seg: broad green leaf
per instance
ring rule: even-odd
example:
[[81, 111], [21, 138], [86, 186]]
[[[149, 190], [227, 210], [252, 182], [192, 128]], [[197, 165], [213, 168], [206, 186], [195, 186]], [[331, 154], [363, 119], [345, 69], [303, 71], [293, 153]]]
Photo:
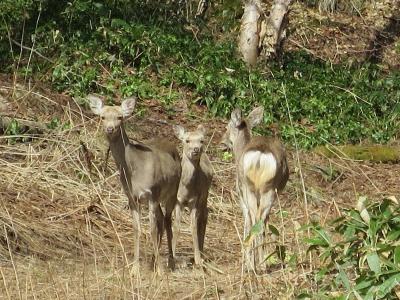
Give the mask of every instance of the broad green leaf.
[[314, 246], [322, 246], [327, 247], [330, 245], [323, 239], [318, 237], [316, 238], [306, 238], [304, 239], [306, 243], [307, 243]]
[[339, 272], [337, 276], [339, 277], [337, 277], [346, 289], [349, 291], [351, 290], [351, 285], [350, 281], [348, 277], [341, 266], [337, 263], [336, 262], [336, 266], [339, 271]]
[[394, 241], [399, 239], [400, 235], [400, 230], [398, 229], [396, 230], [391, 230], [387, 236], [387, 239], [390, 241]]
[[397, 246], [396, 248], [395, 246], [393, 258], [394, 262], [394, 264], [398, 265], [399, 267], [400, 261], [400, 246]]
[[330, 244], [330, 239], [328, 235], [325, 230], [321, 229], [320, 229], [317, 231], [320, 236], [329, 244]]
[[249, 247], [252, 243], [254, 239], [257, 235], [262, 233], [264, 229], [264, 222], [265, 221], [261, 220], [255, 224], [251, 229], [249, 235], [245, 238], [244, 242], [244, 246], [247, 247]]
[[271, 232], [275, 235], [278, 236], [280, 235], [278, 230], [274, 225], [270, 224], [268, 224], [268, 227]]
[[378, 255], [376, 252], [372, 252], [368, 254], [367, 255], [367, 261], [369, 268], [376, 274], [374, 275], [379, 275], [381, 271], [381, 263]]
[[368, 281], [365, 277], [363, 280], [356, 284], [356, 287], [355, 285], [354, 289], [359, 291], [360, 290], [367, 288], [368, 288], [373, 284], [374, 280], [375, 279], [369, 279]]
[[381, 299], [385, 297], [391, 292], [394, 287], [400, 283], [400, 273], [394, 275], [387, 279], [380, 285], [377, 288], [376, 299]]

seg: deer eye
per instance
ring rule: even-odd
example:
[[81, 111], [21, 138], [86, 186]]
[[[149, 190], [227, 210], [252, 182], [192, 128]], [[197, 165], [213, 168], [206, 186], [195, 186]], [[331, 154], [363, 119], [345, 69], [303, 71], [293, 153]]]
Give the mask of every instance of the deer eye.
[[105, 116], [101, 116], [101, 119], [104, 120], [105, 120]]
[[190, 140], [188, 139], [185, 140], [186, 143], [190, 143]]
[[204, 140], [200, 140], [200, 143], [203, 144], [204, 142]]
[[124, 118], [122, 116], [118, 116], [118, 120], [122, 120]]

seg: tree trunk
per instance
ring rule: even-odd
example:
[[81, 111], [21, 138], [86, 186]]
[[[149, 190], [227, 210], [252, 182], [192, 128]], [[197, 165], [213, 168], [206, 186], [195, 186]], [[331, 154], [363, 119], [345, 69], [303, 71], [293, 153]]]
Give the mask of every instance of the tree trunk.
[[262, 39], [262, 53], [263, 58], [268, 60], [276, 57], [280, 53], [284, 39], [286, 38], [286, 30], [288, 23], [288, 17], [289, 5], [291, 2], [291, 0], [275, 0], [272, 6], [271, 10], [270, 15], [267, 19], [265, 25], [265, 35]]
[[261, 25], [263, 17], [263, 11], [261, 7], [261, 3], [257, 0], [250, 0], [245, 2], [244, 12], [242, 17], [241, 24], [239, 40], [239, 50], [245, 63], [250, 66], [254, 66], [256, 64], [259, 53], [260, 37]]
[[241, 22], [239, 41], [239, 50], [245, 63], [250, 66], [254, 66], [260, 53], [264, 59], [268, 60], [275, 57], [279, 53], [283, 41], [286, 36], [286, 29], [288, 22], [288, 7], [292, 0], [274, 0], [269, 17], [266, 17], [260, 0], [247, 0], [244, 7], [244, 11]]

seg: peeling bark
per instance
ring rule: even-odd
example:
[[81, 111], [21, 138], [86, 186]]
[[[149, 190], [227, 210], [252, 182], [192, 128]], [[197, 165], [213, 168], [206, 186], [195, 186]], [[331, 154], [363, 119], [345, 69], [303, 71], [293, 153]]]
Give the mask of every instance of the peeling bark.
[[239, 50], [241, 54], [243, 59], [247, 65], [252, 66], [256, 64], [259, 53], [260, 36], [261, 26], [262, 19], [263, 13], [260, 2], [257, 0], [250, 0], [245, 3], [244, 12], [242, 17], [239, 40]]
[[286, 37], [286, 30], [288, 23], [288, 16], [289, 6], [292, 0], [275, 0], [272, 6], [270, 14], [266, 21], [265, 35], [262, 39], [262, 53], [263, 58], [268, 60], [277, 56], [281, 50], [282, 43]]
[[282, 43], [286, 36], [286, 29], [288, 22], [288, 17], [289, 5], [292, 0], [274, 0], [269, 17], [265, 17], [264, 9], [260, 0], [247, 0], [245, 3], [241, 24], [239, 40], [239, 50], [245, 63], [250, 66], [254, 66], [260, 53], [263, 59], [269, 60], [279, 54]]

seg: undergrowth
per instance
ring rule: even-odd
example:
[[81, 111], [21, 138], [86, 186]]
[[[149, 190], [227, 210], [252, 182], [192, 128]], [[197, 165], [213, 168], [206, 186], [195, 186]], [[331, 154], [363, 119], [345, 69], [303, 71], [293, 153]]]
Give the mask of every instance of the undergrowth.
[[[269, 134], [269, 127], [278, 125], [281, 136], [291, 144], [295, 135], [301, 147], [307, 148], [326, 143], [355, 143], [365, 140], [378, 143], [384, 143], [395, 137], [399, 131], [400, 95], [400, 72], [384, 73], [376, 65], [366, 64], [358, 66], [332, 65], [303, 53], [286, 53], [280, 62], [262, 66], [249, 72], [237, 57], [234, 36], [224, 29], [224, 38], [216, 37], [206, 25], [197, 22], [200, 32], [195, 35], [186, 24], [182, 26], [183, 15], [179, 13], [179, 7], [166, 5], [154, 6], [136, 3], [137, 10], [128, 7], [125, 1], [114, 4], [108, 2], [102, 3], [80, 0], [69, 5], [53, 8], [61, 14], [56, 19], [46, 7], [42, 11], [43, 24], [35, 30], [36, 49], [51, 57], [53, 64], [39, 60], [30, 66], [29, 74], [46, 74], [45, 78], [57, 89], [82, 100], [87, 93], [94, 92], [106, 95], [110, 100], [135, 94], [142, 99], [157, 98], [169, 108], [173, 107], [175, 101], [182, 98], [180, 91], [184, 90], [193, 102], [207, 105], [212, 115], [227, 116], [236, 105], [248, 111], [256, 104], [261, 104], [266, 108], [264, 133]], [[230, 5], [225, 9], [221, 8], [221, 14], [226, 22], [226, 14], [234, 11]], [[6, 55], [2, 62], [3, 67], [11, 60]], [[7, 40], [3, 38], [2, 49], [6, 47]], [[26, 74], [27, 70], [18, 70]]]
[[[343, 216], [332, 222], [332, 227], [323, 227], [318, 224], [309, 225], [306, 229], [311, 230], [313, 236], [305, 241], [309, 244], [309, 251], [317, 252], [320, 267], [315, 270], [314, 279], [319, 289], [318, 295], [312, 295], [316, 299], [397, 299], [396, 292], [400, 276], [400, 248], [398, 240], [400, 233], [400, 211], [397, 201], [386, 199], [381, 202], [371, 204], [365, 208], [359, 210], [355, 209], [345, 210]], [[309, 294], [303, 293], [298, 298], [312, 298]], [[367, 199], [359, 199], [363, 202]]]

